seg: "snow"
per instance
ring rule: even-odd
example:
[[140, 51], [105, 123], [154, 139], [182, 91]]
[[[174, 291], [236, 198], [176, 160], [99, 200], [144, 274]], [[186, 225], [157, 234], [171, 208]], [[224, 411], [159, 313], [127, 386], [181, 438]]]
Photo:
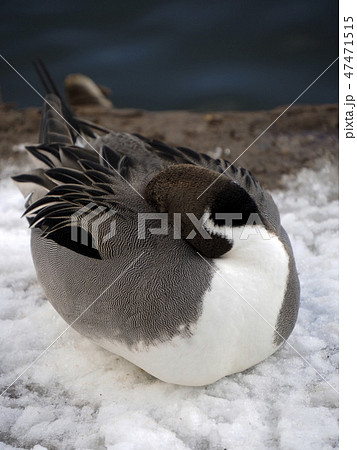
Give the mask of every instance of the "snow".
[[[265, 361], [243, 373], [232, 375], [206, 387], [194, 388], [169, 385], [157, 380], [123, 359], [102, 349], [70, 329], [51, 346], [8, 390], [0, 399], [0, 449], [109, 449], [113, 450], [208, 449], [329, 449], [338, 447], [337, 403], [338, 329], [337, 319], [338, 273], [338, 229], [337, 170], [324, 162], [319, 171], [303, 170], [296, 176], [286, 177], [286, 189], [272, 193], [282, 214], [282, 221], [292, 240], [302, 287], [302, 300], [298, 321], [289, 343]], [[7, 176], [0, 181], [0, 335], [0, 386], [5, 389], [65, 330], [66, 324], [46, 301], [37, 281], [30, 254], [29, 232], [25, 219], [20, 219], [23, 209], [23, 198]]]

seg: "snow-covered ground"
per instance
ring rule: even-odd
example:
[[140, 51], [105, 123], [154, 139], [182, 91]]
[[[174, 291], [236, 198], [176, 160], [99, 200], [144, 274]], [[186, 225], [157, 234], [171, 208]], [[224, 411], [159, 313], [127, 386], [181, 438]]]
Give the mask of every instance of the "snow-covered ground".
[[[130, 363], [98, 347], [71, 329], [58, 339], [38, 361], [18, 379], [0, 400], [0, 448], [71, 449], [162, 450], [201, 449], [329, 449], [338, 447], [337, 377], [338, 355], [337, 297], [338, 293], [338, 230], [337, 171], [326, 164], [317, 172], [302, 170], [299, 175], [286, 180], [289, 189], [273, 193], [280, 208], [283, 224], [292, 239], [302, 286], [302, 300], [298, 321], [289, 343], [268, 359], [246, 372], [229, 376], [207, 387], [191, 388], [166, 384], [155, 379]], [[25, 219], [20, 220], [24, 200], [8, 178], [0, 181], [0, 275], [0, 388], [5, 389], [67, 326], [45, 299], [36, 278], [30, 254], [29, 233]]]

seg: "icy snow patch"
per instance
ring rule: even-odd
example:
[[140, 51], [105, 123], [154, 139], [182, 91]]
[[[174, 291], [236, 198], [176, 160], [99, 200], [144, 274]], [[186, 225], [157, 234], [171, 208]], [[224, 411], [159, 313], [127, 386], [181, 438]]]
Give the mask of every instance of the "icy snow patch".
[[[67, 331], [0, 399], [0, 449], [28, 448], [39, 449], [178, 449], [303, 449], [328, 449], [337, 447], [337, 393], [320, 376], [324, 377], [333, 387], [337, 387], [338, 344], [337, 315], [338, 276], [337, 269], [338, 210], [336, 169], [326, 165], [318, 172], [303, 169], [298, 176], [286, 178], [287, 190], [272, 193], [281, 211], [282, 223], [290, 235], [295, 252], [302, 288], [302, 299], [298, 322], [289, 342], [295, 349], [286, 345], [267, 360], [246, 372], [229, 376], [207, 387], [193, 388], [169, 385], [155, 379], [130, 363], [98, 347], [72, 330]], [[37, 282], [30, 254], [30, 238], [25, 219], [19, 219], [23, 211], [23, 200], [11, 181], [7, 179], [0, 182], [0, 338], [1, 342], [0, 385], [4, 390], [48, 346], [61, 334], [66, 325], [46, 300]], [[295, 348], [306, 361], [297, 354]]]

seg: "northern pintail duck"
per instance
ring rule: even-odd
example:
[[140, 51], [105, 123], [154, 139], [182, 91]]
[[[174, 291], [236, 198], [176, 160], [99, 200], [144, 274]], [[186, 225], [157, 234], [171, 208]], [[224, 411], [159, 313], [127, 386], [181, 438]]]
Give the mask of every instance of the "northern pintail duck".
[[27, 198], [25, 214], [32, 230], [31, 248], [37, 275], [48, 299], [64, 320], [80, 333], [105, 348], [125, 358], [161, 380], [172, 383], [195, 386], [209, 384], [227, 375], [242, 371], [260, 362], [276, 351], [289, 336], [296, 322], [299, 304], [299, 283], [292, 249], [287, 234], [281, 225], [278, 210], [272, 198], [248, 170], [184, 147], [172, 147], [158, 141], [123, 132], [98, 132], [99, 127], [76, 118], [60, 96], [44, 68], [38, 67], [48, 92], [42, 114], [39, 145], [26, 147], [39, 165], [34, 171], [13, 177]]

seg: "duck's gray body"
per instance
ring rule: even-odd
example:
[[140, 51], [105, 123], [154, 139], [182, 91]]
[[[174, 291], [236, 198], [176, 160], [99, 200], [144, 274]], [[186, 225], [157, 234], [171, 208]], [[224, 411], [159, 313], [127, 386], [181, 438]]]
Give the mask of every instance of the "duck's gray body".
[[[243, 188], [254, 202], [263, 221], [262, 227], [271, 233], [272, 239], [261, 247], [256, 236], [239, 244], [221, 258], [207, 258], [185, 239], [174, 239], [171, 225], [167, 235], [146, 233], [146, 239], [138, 239], [138, 213], [153, 213], [158, 210], [148, 201], [147, 186], [152, 179], [173, 166], [186, 164], [188, 171], [197, 166], [219, 174], [230, 164], [186, 149], [171, 149], [162, 144], [125, 133], [111, 133], [91, 140], [86, 149], [76, 149], [74, 137], [63, 120], [53, 115], [47, 106], [43, 115], [41, 138], [51, 150], [39, 147], [30, 151], [46, 166], [31, 182], [40, 186], [38, 191], [32, 187], [33, 196], [28, 203], [28, 215], [32, 228], [32, 254], [38, 277], [48, 299], [63, 318], [83, 335], [126, 358], [162, 380], [179, 384], [200, 385], [211, 383], [224, 376], [250, 367], [273, 353], [290, 334], [296, 321], [299, 303], [299, 284], [292, 249], [287, 235], [280, 223], [279, 213], [273, 200], [247, 170], [230, 167], [222, 176]], [[102, 237], [109, 232], [111, 222], [115, 221], [115, 235], [104, 242], [98, 242], [94, 255], [74, 249], [62, 240], [64, 235], [51, 232], [56, 226], [69, 232], [72, 214], [90, 202], [115, 212], [99, 229]], [[57, 184], [74, 188], [74, 196], [66, 197]], [[59, 111], [61, 107], [58, 98], [51, 94], [47, 101]], [[23, 186], [30, 181], [27, 176], [14, 177]], [[84, 152], [88, 154], [89, 163], [86, 167]], [[85, 174], [84, 182], [77, 173]], [[45, 202], [37, 208], [38, 200]], [[80, 178], [73, 182], [71, 175]], [[53, 199], [46, 204], [46, 197]]]

